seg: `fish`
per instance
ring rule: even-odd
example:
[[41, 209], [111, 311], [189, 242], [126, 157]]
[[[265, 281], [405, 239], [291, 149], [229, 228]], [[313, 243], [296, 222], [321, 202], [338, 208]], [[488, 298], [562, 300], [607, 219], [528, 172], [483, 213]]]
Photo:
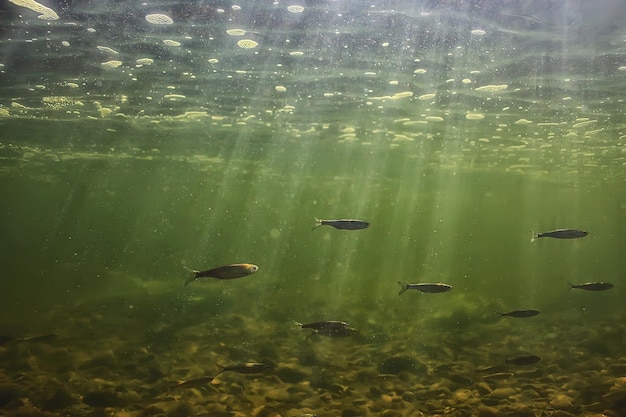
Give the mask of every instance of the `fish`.
[[499, 372], [495, 373], [482, 376], [482, 379], [487, 380], [497, 380], [506, 379], [513, 376], [515, 374], [508, 372]]
[[339, 321], [324, 321], [308, 323], [304, 324], [294, 321], [295, 325], [303, 329], [311, 329], [318, 332], [340, 331], [349, 328], [349, 324], [345, 322]]
[[509, 364], [521, 366], [533, 365], [541, 361], [541, 358], [537, 356], [533, 355], [522, 355], [524, 356], [513, 357], [515, 358], [506, 359], [505, 363]]
[[505, 316], [517, 318], [526, 318], [535, 316], [541, 313], [537, 310], [528, 309], [530, 310], [517, 310], [504, 313], [496, 311], [501, 317], [505, 317]]
[[451, 290], [452, 286], [448, 284], [440, 283], [425, 283], [409, 284], [402, 282], [398, 281], [397, 283], [401, 288], [399, 295], [410, 289], [415, 289], [420, 291], [424, 293], [436, 293], [447, 292]]
[[319, 227], [325, 225], [331, 226], [337, 229], [348, 230], [356, 230], [368, 228], [371, 224], [363, 220], [349, 219], [323, 220], [315, 218], [316, 224], [312, 231]]
[[251, 362], [247, 363], [229, 366], [224, 366], [217, 364], [221, 369], [215, 376], [227, 371], [237, 372], [243, 374], [253, 374], [265, 372], [271, 369], [270, 365], [263, 363]]
[[16, 343], [23, 342], [30, 342], [34, 343], [41, 342], [48, 342], [56, 339], [59, 336], [55, 333], [49, 333], [45, 334], [38, 335], [16, 338], [9, 336], [3, 336], [5, 335], [0, 336], [0, 346], [2, 346], [12, 342]]
[[214, 378], [210, 376], [205, 376], [201, 377], [183, 381], [181, 381], [171, 386], [170, 385], [170, 389], [186, 388], [194, 388], [206, 385], [211, 382]]
[[233, 264], [221, 266], [212, 269], [201, 271], [194, 270], [186, 267], [185, 268], [192, 272], [193, 275], [188, 278], [185, 282], [185, 286], [199, 278], [210, 277], [225, 280], [234, 279], [244, 277], [253, 274], [258, 271], [259, 267], [257, 265], [246, 263], [241, 263], [239, 264]]
[[357, 333], [357, 329], [350, 327], [346, 327], [344, 328], [328, 329], [316, 330], [312, 333], [313, 335], [324, 336], [333, 338], [334, 337], [348, 337], [353, 335]]
[[531, 231], [532, 237], [531, 242], [538, 238], [548, 237], [560, 239], [568, 239], [581, 238], [587, 236], [588, 232], [582, 230], [572, 229], [558, 229], [553, 231], [545, 232], [535, 232]]
[[613, 284], [605, 282], [591, 282], [579, 284], [573, 284], [568, 282], [570, 289], [580, 289], [588, 291], [602, 291], [611, 289], [615, 286]]

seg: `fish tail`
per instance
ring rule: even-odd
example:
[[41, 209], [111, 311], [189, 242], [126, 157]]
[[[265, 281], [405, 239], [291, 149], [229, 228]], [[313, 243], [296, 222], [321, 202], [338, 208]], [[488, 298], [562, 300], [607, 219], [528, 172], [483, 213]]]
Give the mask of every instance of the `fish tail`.
[[408, 288], [408, 284], [399, 281], [397, 282], [401, 289], [398, 294], [399, 295], [403, 294]]
[[532, 243], [533, 242], [539, 237], [538, 233], [535, 232], [531, 230], [530, 232], [531, 234], [531, 238], [530, 242]]
[[193, 274], [187, 278], [184, 284], [184, 286], [186, 286], [190, 283], [197, 279], [199, 271], [186, 267], [188, 266], [183, 265], [183, 269], [184, 268]]
[[318, 217], [313, 218], [315, 219], [316, 225], [310, 230], [314, 230], [316, 229], [322, 225], [322, 220], [317, 218]]
[[570, 287], [570, 290], [576, 287], [575, 286], [575, 285], [568, 281], [567, 282]]
[[302, 329], [303, 324], [294, 320], [291, 321], [295, 324], [293, 325], [300, 327]]
[[501, 317], [505, 316], [505, 314], [497, 310], [495, 310], [496, 315], [497, 314]]

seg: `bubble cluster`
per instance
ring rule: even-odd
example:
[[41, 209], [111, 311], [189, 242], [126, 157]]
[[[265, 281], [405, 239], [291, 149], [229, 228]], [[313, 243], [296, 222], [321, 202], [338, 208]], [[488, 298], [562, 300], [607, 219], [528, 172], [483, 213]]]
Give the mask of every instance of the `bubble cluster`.
[[226, 30], [226, 32], [228, 35], [235, 36], [244, 36], [246, 33], [246, 31], [242, 29], [228, 29], [230, 30]]
[[301, 13], [304, 11], [304, 7], [299, 5], [291, 5], [287, 7], [287, 10], [292, 13]]
[[170, 25], [174, 23], [174, 22], [169, 16], [162, 14], [149, 14], [145, 16], [145, 19], [150, 23], [158, 25]]
[[27, 8], [35, 12], [40, 14], [37, 18], [44, 20], [58, 20], [59, 18], [58, 14], [53, 10], [33, 0], [8, 0], [12, 3], [18, 6]]
[[112, 61], [108, 61], [101, 63], [101, 66], [106, 69], [111, 69], [116, 68], [122, 65], [123, 63], [120, 61], [114, 60], [110, 60]]
[[247, 49], [252, 49], [257, 47], [258, 45], [259, 44], [255, 41], [248, 39], [243, 39], [239, 41], [238, 40], [237, 44], [240, 48]]

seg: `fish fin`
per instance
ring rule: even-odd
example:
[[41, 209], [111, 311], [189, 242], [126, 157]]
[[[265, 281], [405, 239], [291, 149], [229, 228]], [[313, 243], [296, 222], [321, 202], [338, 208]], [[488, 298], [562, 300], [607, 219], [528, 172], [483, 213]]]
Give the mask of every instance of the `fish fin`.
[[197, 274], [200, 272], [192, 269], [184, 265], [183, 264], [183, 268], [184, 268], [193, 274], [185, 280], [184, 286], [186, 286], [190, 283], [197, 279]]
[[398, 294], [399, 295], [403, 294], [408, 288], [407, 284], [399, 281], [397, 282], [401, 289]]
[[316, 225], [310, 230], [314, 230], [321, 226], [323, 224], [323, 220], [320, 219], [316, 217], [315, 218]]

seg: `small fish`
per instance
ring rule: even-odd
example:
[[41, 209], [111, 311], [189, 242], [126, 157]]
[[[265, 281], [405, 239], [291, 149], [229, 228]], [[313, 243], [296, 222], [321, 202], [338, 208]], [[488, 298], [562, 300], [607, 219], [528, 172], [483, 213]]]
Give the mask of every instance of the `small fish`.
[[349, 328], [349, 324], [345, 322], [339, 321], [324, 321], [308, 323], [304, 324], [294, 321], [295, 325], [303, 329], [311, 329], [318, 332], [323, 331], [321, 332], [337, 331], [341, 331]]
[[227, 371], [237, 372], [243, 374], [253, 374], [265, 372], [271, 369], [271, 366], [263, 363], [250, 362], [243, 364], [228, 366], [224, 366], [217, 364], [221, 369], [216, 375], [220, 374]]
[[579, 284], [573, 284], [568, 282], [570, 289], [580, 289], [588, 291], [602, 291], [611, 289], [615, 286], [613, 284], [605, 282], [591, 282]]
[[357, 333], [357, 329], [350, 327], [344, 327], [346, 328], [327, 329], [319, 330], [315, 330], [312, 335], [324, 336], [332, 338], [335, 337], [348, 337], [353, 335]]
[[588, 232], [582, 230], [572, 229], [558, 229], [552, 231], [540, 233], [541, 232], [531, 232], [532, 235], [531, 242], [538, 238], [548, 237], [560, 239], [568, 239], [581, 238], [587, 236]]
[[427, 283], [409, 284], [402, 282], [398, 281], [397, 283], [401, 288], [399, 295], [410, 289], [415, 289], [420, 291], [424, 293], [436, 293], [447, 292], [451, 290], [452, 286], [447, 284], [441, 283]]
[[533, 365], [541, 361], [541, 358], [537, 356], [533, 355], [522, 355], [524, 356], [513, 357], [515, 358], [506, 359], [505, 363], [509, 364], [521, 366]]
[[506, 316], [510, 317], [519, 318], [526, 318], [535, 316], [541, 313], [537, 310], [528, 309], [530, 310], [517, 310], [505, 313], [500, 312], [496, 312], [502, 317]]
[[206, 385], [212, 381], [214, 377], [207, 376], [197, 378], [179, 382], [171, 386], [170, 389], [187, 388], [194, 388]]
[[506, 379], [514, 375], [513, 373], [507, 372], [499, 372], [495, 373], [482, 376], [482, 379], [487, 380], [497, 380]]
[[8, 336], [0, 336], [0, 346], [6, 345], [11, 342], [19, 343], [20, 342], [30, 342], [34, 343], [41, 342], [48, 342], [56, 339], [59, 336], [55, 333], [49, 333], [45, 334], [39, 335], [17, 338], [15, 338]]
[[185, 286], [197, 279], [200, 278], [210, 277], [225, 280], [240, 278], [250, 275], [258, 271], [259, 267], [253, 264], [245, 263], [237, 264], [226, 265], [203, 271], [199, 271], [184, 267], [194, 274], [185, 281]]
[[370, 225], [370, 223], [361, 220], [351, 219], [324, 220], [315, 218], [316, 226], [311, 230], [314, 230], [319, 227], [323, 225], [328, 225], [333, 227], [337, 229], [348, 230], [356, 230], [368, 228]]

